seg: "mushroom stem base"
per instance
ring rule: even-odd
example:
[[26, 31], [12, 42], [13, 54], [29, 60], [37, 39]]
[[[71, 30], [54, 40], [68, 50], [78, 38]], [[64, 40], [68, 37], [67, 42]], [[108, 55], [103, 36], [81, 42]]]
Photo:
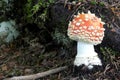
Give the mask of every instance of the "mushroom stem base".
[[93, 44], [86, 43], [82, 42], [78, 42], [77, 45], [77, 54], [75, 58], [74, 64], [75, 66], [79, 66], [84, 65], [88, 67], [88, 69], [92, 69], [94, 65], [102, 66], [101, 60], [99, 58], [96, 52], [95, 52]]

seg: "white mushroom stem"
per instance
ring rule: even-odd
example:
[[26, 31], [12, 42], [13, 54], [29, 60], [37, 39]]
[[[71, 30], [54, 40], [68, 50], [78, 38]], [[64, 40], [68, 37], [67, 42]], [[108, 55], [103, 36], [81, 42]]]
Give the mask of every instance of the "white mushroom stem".
[[97, 65], [102, 66], [101, 60], [99, 58], [97, 54], [94, 49], [94, 45], [89, 43], [81, 42], [77, 42], [77, 53], [74, 63], [75, 66], [79, 66], [83, 64], [86, 66], [90, 69], [94, 68], [93, 67], [93, 65]]

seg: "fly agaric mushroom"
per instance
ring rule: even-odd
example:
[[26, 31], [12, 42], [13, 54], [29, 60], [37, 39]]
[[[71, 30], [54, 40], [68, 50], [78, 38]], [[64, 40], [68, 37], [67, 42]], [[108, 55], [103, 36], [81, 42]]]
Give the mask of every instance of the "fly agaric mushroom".
[[87, 67], [88, 69], [92, 69], [94, 66], [94, 65], [98, 66], [102, 66], [101, 60], [99, 58], [97, 54], [94, 49], [94, 45], [100, 44], [102, 41], [104, 36], [104, 32], [105, 28], [104, 30], [103, 26], [105, 23], [101, 21], [101, 18], [96, 17], [94, 13], [93, 15], [89, 10], [88, 13], [81, 13], [83, 14], [78, 13], [78, 14], [74, 16], [73, 20], [69, 22], [68, 31], [68, 35], [70, 39], [77, 41], [77, 54], [74, 61], [74, 65], [78, 67], [82, 65], [88, 66]]

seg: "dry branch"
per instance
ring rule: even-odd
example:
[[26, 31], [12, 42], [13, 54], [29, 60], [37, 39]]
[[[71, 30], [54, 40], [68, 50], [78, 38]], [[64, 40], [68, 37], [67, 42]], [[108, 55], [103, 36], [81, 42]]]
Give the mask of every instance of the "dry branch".
[[33, 80], [47, 76], [52, 74], [57, 73], [68, 68], [67, 66], [63, 66], [65, 67], [61, 67], [53, 69], [43, 72], [35, 74], [25, 76], [21, 76], [9, 78], [2, 79], [5, 80]]

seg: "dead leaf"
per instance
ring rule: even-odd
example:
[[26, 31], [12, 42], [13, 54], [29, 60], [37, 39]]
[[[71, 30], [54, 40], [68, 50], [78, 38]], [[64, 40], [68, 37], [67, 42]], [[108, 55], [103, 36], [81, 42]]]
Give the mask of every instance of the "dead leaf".
[[2, 66], [2, 71], [7, 71], [8, 69], [7, 65], [5, 64], [3, 65]]

